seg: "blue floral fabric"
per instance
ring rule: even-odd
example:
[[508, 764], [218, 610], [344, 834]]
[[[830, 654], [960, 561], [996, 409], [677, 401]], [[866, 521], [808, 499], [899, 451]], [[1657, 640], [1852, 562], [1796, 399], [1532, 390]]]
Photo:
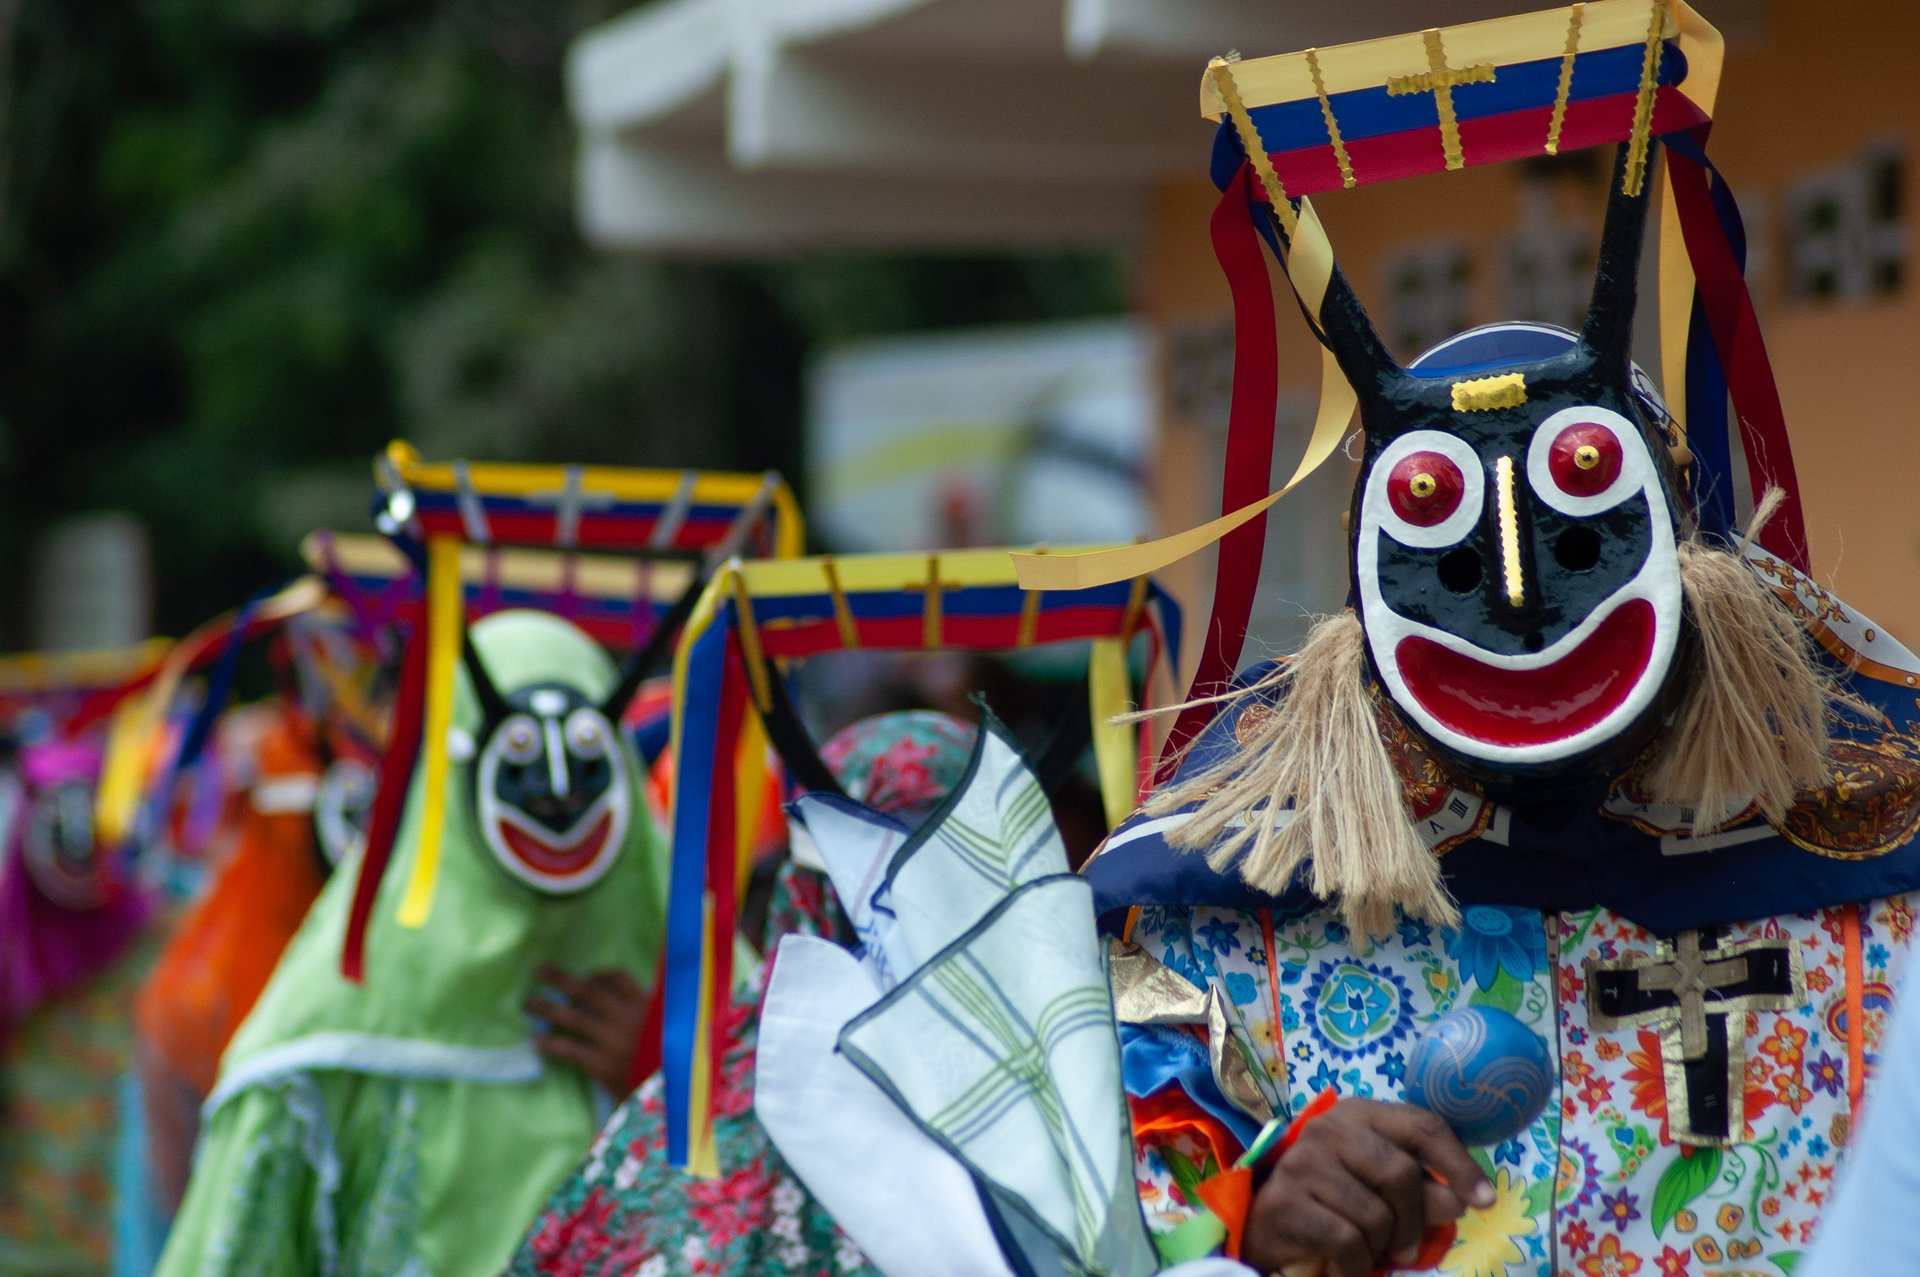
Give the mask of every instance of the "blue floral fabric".
[[[1438, 1271], [1451, 1277], [1689, 1277], [1719, 1274], [1792, 1274], [1820, 1217], [1851, 1128], [1845, 945], [1855, 924], [1861, 937], [1864, 1058], [1869, 1080], [1914, 935], [1914, 899], [1898, 896], [1866, 905], [1822, 909], [1730, 925], [1716, 943], [1786, 946], [1799, 973], [1795, 1005], [1758, 1008], [1741, 1016], [1736, 1077], [1728, 1102], [1735, 1134], [1722, 1145], [1684, 1146], [1674, 1139], [1661, 1025], [1595, 1021], [1587, 974], [1600, 964], [1654, 965], [1671, 955], [1649, 931], [1604, 909], [1546, 914], [1518, 907], [1477, 905], [1465, 909], [1458, 929], [1401, 919], [1392, 936], [1369, 943], [1352, 935], [1331, 909], [1292, 912], [1156, 906], [1140, 909], [1130, 939], [1198, 987], [1218, 990], [1229, 1007], [1228, 1029], [1258, 1068], [1256, 1081], [1282, 1116], [1296, 1113], [1323, 1089], [1345, 1096], [1403, 1100], [1408, 1053], [1435, 1019], [1464, 1004], [1509, 1011], [1543, 1039], [1555, 1064], [1555, 1082], [1545, 1111], [1519, 1136], [1474, 1152], [1495, 1184], [1496, 1205], [1467, 1215]], [[1193, 1214], [1187, 1190], [1199, 1152], [1147, 1139], [1137, 1151], [1136, 1173], [1150, 1225], [1164, 1233]]]

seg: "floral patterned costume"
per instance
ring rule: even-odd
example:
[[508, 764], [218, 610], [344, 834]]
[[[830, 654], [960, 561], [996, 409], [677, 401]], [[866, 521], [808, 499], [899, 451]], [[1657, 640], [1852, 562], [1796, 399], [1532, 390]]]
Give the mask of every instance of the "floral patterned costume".
[[[110, 859], [96, 853], [90, 822], [76, 819], [64, 827], [72, 838], [61, 855], [37, 855], [29, 849], [27, 827], [39, 814], [88, 812], [102, 756], [97, 745], [51, 739], [23, 749], [18, 773], [0, 770], [0, 1272], [103, 1272], [109, 1267], [115, 1145], [120, 1132], [119, 1083], [132, 1061], [134, 1040], [124, 1007], [153, 960], [160, 932], [148, 894], [120, 877]], [[41, 838], [43, 853], [54, 840]]]
[[123, 1118], [118, 1084], [133, 1060], [134, 1040], [125, 1006], [153, 961], [160, 937], [156, 927], [142, 934], [112, 965], [83, 984], [53, 995], [20, 1023], [0, 1051], [0, 1201], [0, 1273], [105, 1273], [110, 1269], [115, 1201], [114, 1156]]
[[[583, 1277], [601, 1274], [760, 1274], [777, 1277], [832, 1273], [861, 1277], [874, 1272], [788, 1170], [751, 1112], [759, 989], [756, 982], [733, 1002], [734, 1025], [716, 1099], [715, 1139], [723, 1176], [713, 1180], [692, 1179], [667, 1163], [663, 1078], [656, 1072], [616, 1110], [596, 1140], [583, 1166], [555, 1193], [507, 1271], [514, 1276]], [[834, 935], [835, 904], [824, 876], [789, 864], [783, 867], [770, 929], [776, 934]]]
[[[1638, 800], [1631, 774], [1543, 808], [1508, 807], [1459, 786], [1404, 732], [1393, 739], [1408, 799], [1463, 911], [1458, 930], [1401, 917], [1393, 934], [1369, 944], [1301, 888], [1273, 898], [1163, 842], [1168, 819], [1129, 821], [1088, 865], [1104, 924], [1134, 964], [1115, 963], [1141, 1194], [1151, 1226], [1164, 1234], [1196, 1213], [1198, 1185], [1239, 1153], [1267, 1117], [1296, 1114], [1318, 1093], [1400, 1100], [1408, 1052], [1431, 1022], [1457, 1005], [1488, 1005], [1514, 1014], [1545, 1041], [1558, 1069], [1549, 1106], [1522, 1136], [1476, 1153], [1499, 1192], [1494, 1207], [1468, 1213], [1438, 1271], [1459, 1277], [1679, 1277], [1792, 1273], [1816, 1231], [1911, 953], [1920, 874], [1920, 705], [1906, 688], [1920, 676], [1920, 660], [1907, 653], [1889, 678], [1851, 677], [1847, 686], [1885, 718], [1848, 717], [1836, 738], [1837, 784], [1803, 797], [1776, 823], [1750, 812], [1713, 834], [1682, 835], [1680, 813]], [[1129, 1003], [1127, 986], [1166, 969], [1195, 991], [1217, 990], [1228, 1049], [1211, 1052], [1213, 1033], [1166, 996]], [[1243, 703], [1214, 724], [1187, 765], [1199, 767], [1232, 740]]]
[[[1141, 911], [1132, 939], [1158, 960], [1201, 987], [1217, 987], [1233, 1007], [1234, 1028], [1265, 1067], [1259, 1081], [1275, 1094], [1274, 1112], [1296, 1112], [1323, 1088], [1348, 1096], [1400, 1098], [1408, 1050], [1430, 1022], [1456, 1005], [1493, 1005], [1515, 1013], [1556, 1051], [1559, 1076], [1554, 1101], [1523, 1136], [1479, 1153], [1500, 1195], [1493, 1208], [1468, 1214], [1439, 1272], [1480, 1277], [1507, 1274], [1670, 1277], [1721, 1272], [1789, 1272], [1812, 1236], [1850, 1126], [1845, 978], [1847, 916], [1861, 920], [1869, 1043], [1876, 1043], [1890, 990], [1897, 986], [1910, 948], [1913, 896], [1900, 896], [1857, 909], [1849, 905], [1730, 927], [1729, 942], [1783, 943], [1800, 963], [1809, 997], [1796, 1008], [1743, 1013], [1742, 1134], [1724, 1145], [1683, 1146], [1673, 1139], [1658, 1027], [1594, 1025], [1585, 972], [1595, 963], [1654, 952], [1655, 936], [1605, 908], [1553, 914], [1490, 904], [1468, 907], [1458, 932], [1404, 920], [1393, 937], [1361, 953], [1333, 912], [1150, 907]], [[1142, 1142], [1137, 1173], [1150, 1221], [1164, 1229], [1187, 1217], [1190, 1178], [1212, 1152], [1204, 1139], [1185, 1133], [1165, 1143]]]

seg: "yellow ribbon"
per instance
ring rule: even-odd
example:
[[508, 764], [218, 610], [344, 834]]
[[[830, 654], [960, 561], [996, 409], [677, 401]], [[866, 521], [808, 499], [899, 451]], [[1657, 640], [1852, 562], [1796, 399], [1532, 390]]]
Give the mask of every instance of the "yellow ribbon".
[[[712, 1131], [710, 1048], [713, 1020], [712, 1013], [716, 996], [713, 963], [703, 960], [696, 1029], [689, 1087], [689, 1130], [687, 1172], [696, 1178], [713, 1179], [718, 1177], [719, 1169]], [[703, 935], [712, 937], [714, 925], [714, 902], [710, 892], [704, 896]]]
[[768, 746], [761, 718], [757, 713], [746, 713], [743, 718], [735, 756], [735, 909], [743, 902], [749, 881], [752, 850], [761, 832], [761, 816], [765, 806], [763, 801], [768, 771]]
[[[1154, 541], [1088, 553], [1012, 554], [1019, 585], [1027, 590], [1069, 590], [1084, 589], [1153, 574], [1201, 550], [1267, 511], [1321, 466], [1337, 448], [1357, 408], [1357, 397], [1330, 352], [1324, 350], [1319, 411], [1305, 452], [1286, 484], [1266, 497], [1202, 525]], [[1308, 225], [1303, 202], [1302, 229]]]
[[1103, 805], [1109, 829], [1117, 827], [1133, 811], [1137, 797], [1137, 764], [1135, 727], [1130, 723], [1114, 721], [1130, 709], [1125, 637], [1107, 637], [1092, 641], [1089, 670], [1089, 692], [1092, 720], [1092, 740]]
[[[103, 845], [115, 846], [132, 832], [143, 789], [167, 715], [180, 686], [212, 637], [236, 620], [235, 612], [226, 613], [208, 622], [168, 649], [149, 687], [123, 705], [113, 718], [94, 806], [96, 830]], [[309, 575], [296, 580], [255, 608], [252, 624], [280, 622], [318, 606], [327, 596], [323, 582]]]
[[463, 606], [460, 567], [460, 540], [444, 535], [427, 538], [427, 610], [424, 640], [428, 645], [422, 754], [423, 778], [418, 842], [413, 869], [396, 918], [402, 926], [416, 930], [428, 921], [437, 881], [445, 823], [449, 766], [448, 745], [452, 724], [455, 673], [462, 630]]
[[[1027, 590], [1067, 590], [1088, 588], [1153, 574], [1203, 549], [1266, 512], [1327, 461], [1341, 442], [1357, 408], [1357, 395], [1330, 351], [1323, 346], [1320, 401], [1306, 450], [1287, 483], [1268, 496], [1200, 526], [1153, 541], [1083, 554], [1013, 554], [1018, 583]], [[1286, 274], [1316, 328], [1335, 262], [1332, 246], [1310, 200], [1302, 199], [1289, 239]], [[1242, 138], [1248, 153], [1266, 156], [1258, 135]], [[1239, 128], [1251, 129], [1251, 120]]]
[[130, 699], [116, 711], [109, 731], [102, 772], [95, 799], [95, 824], [102, 846], [117, 846], [132, 830], [145, 774], [152, 755], [151, 744], [178, 678], [168, 679], [164, 670], [145, 693]]

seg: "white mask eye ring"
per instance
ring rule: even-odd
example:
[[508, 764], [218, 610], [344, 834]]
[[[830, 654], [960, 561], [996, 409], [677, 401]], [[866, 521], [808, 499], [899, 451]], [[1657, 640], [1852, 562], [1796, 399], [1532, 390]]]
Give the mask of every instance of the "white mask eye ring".
[[518, 765], [528, 765], [538, 758], [541, 739], [541, 732], [533, 719], [523, 714], [517, 714], [508, 718], [497, 730], [497, 736], [499, 752], [506, 761]]
[[[1363, 498], [1363, 523], [1372, 524], [1382, 534], [1403, 545], [1414, 548], [1434, 549], [1459, 543], [1479, 525], [1484, 511], [1486, 480], [1484, 465], [1477, 453], [1463, 438], [1436, 430], [1417, 430], [1395, 438], [1381, 453], [1370, 469]], [[1433, 454], [1440, 467], [1423, 467], [1410, 481], [1416, 485], [1424, 474], [1432, 484], [1434, 470], [1450, 464], [1453, 474], [1445, 477], [1458, 482], [1458, 501], [1444, 517], [1425, 525], [1407, 520], [1396, 510], [1392, 485], [1396, 480], [1396, 469], [1422, 454]], [[1410, 494], [1418, 499], [1435, 490], [1429, 485], [1413, 487]]]
[[[1566, 517], [1585, 518], [1605, 512], [1652, 484], [1655, 474], [1652, 459], [1638, 426], [1620, 414], [1599, 406], [1586, 405], [1562, 409], [1540, 422], [1529, 444], [1526, 464], [1531, 496]], [[1557, 463], [1575, 481], [1589, 474], [1612, 475], [1604, 487], [1589, 494], [1571, 490], [1555, 473]], [[1562, 456], [1555, 460], [1556, 444], [1561, 444]]]
[[578, 708], [569, 715], [565, 724], [565, 742], [570, 753], [581, 760], [593, 760], [605, 757], [610, 749], [609, 724], [600, 712], [591, 708]]

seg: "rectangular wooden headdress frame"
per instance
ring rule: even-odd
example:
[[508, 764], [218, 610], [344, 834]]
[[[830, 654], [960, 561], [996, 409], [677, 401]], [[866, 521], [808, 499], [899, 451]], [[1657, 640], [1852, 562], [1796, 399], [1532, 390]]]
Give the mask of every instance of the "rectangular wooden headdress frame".
[[[1158, 541], [1079, 556], [1019, 557], [1020, 580], [1034, 588], [1076, 588], [1150, 573], [1220, 541], [1214, 601], [1192, 694], [1218, 691], [1235, 668], [1250, 616], [1267, 510], [1330, 456], [1352, 419], [1356, 397], [1328, 351], [1323, 352], [1321, 404], [1301, 461], [1279, 491], [1266, 492], [1278, 387], [1273, 309], [1258, 239], [1266, 238], [1323, 345], [1322, 303], [1345, 286], [1309, 194], [1616, 142], [1628, 145], [1624, 182], [1634, 192], [1646, 180], [1652, 138], [1666, 137], [1669, 178], [1681, 198], [1670, 199], [1662, 248], [1663, 344], [1670, 378], [1684, 359], [1692, 371], [1718, 344], [1740, 414], [1756, 489], [1778, 483], [1790, 500], [1769, 534], [1788, 560], [1804, 562], [1804, 538], [1778, 399], [1737, 266], [1727, 262], [1726, 241], [1737, 236], [1737, 214], [1718, 186], [1709, 199], [1703, 145], [1718, 89], [1724, 47], [1718, 33], [1682, 0], [1593, 0], [1545, 11], [1260, 59], [1214, 59], [1201, 79], [1201, 114], [1219, 123], [1212, 175], [1224, 194], [1212, 222], [1214, 246], [1234, 295], [1236, 359], [1220, 518]], [[1169, 736], [1169, 751], [1196, 731], [1206, 711], [1195, 710]], [[1691, 266], [1704, 260], [1712, 266], [1695, 304]], [[1704, 307], [1714, 342], [1697, 339], [1707, 325], [1696, 316], [1689, 346], [1687, 316]]]
[[779, 696], [777, 663], [851, 649], [1011, 651], [1039, 644], [1090, 640], [1095, 750], [1110, 818], [1117, 821], [1133, 804], [1144, 775], [1128, 729], [1111, 721], [1128, 706], [1126, 646], [1140, 632], [1151, 636], [1150, 666], [1177, 648], [1178, 610], [1166, 592], [1144, 578], [1076, 591], [1023, 590], [1005, 550], [978, 550], [909, 555], [871, 555], [730, 564], [712, 580], [684, 631], [675, 659], [673, 853], [662, 1035], [671, 1161], [708, 1175], [717, 1170], [711, 1139], [712, 1089], [724, 1043], [717, 1019], [732, 983], [732, 939], [747, 834], [747, 805], [758, 791], [756, 769], [765, 764], [760, 724]]
[[[793, 493], [777, 475], [571, 466], [425, 461], [412, 446], [396, 441], [375, 463], [375, 478], [385, 500], [376, 520], [384, 534], [416, 562], [425, 582], [421, 626], [406, 647], [393, 718], [343, 946], [342, 972], [350, 981], [362, 978], [366, 929], [412, 779], [416, 753], [422, 770], [422, 816], [415, 862], [396, 916], [404, 927], [424, 926], [432, 906], [444, 831], [455, 668], [462, 658], [466, 613], [462, 569], [463, 546], [540, 546], [568, 552], [583, 548], [644, 559], [678, 559], [701, 565], [619, 673], [620, 688], [630, 692], [693, 609], [705, 570], [738, 554], [784, 557], [799, 553], [805, 533]], [[563, 566], [577, 595], [577, 564]]]

